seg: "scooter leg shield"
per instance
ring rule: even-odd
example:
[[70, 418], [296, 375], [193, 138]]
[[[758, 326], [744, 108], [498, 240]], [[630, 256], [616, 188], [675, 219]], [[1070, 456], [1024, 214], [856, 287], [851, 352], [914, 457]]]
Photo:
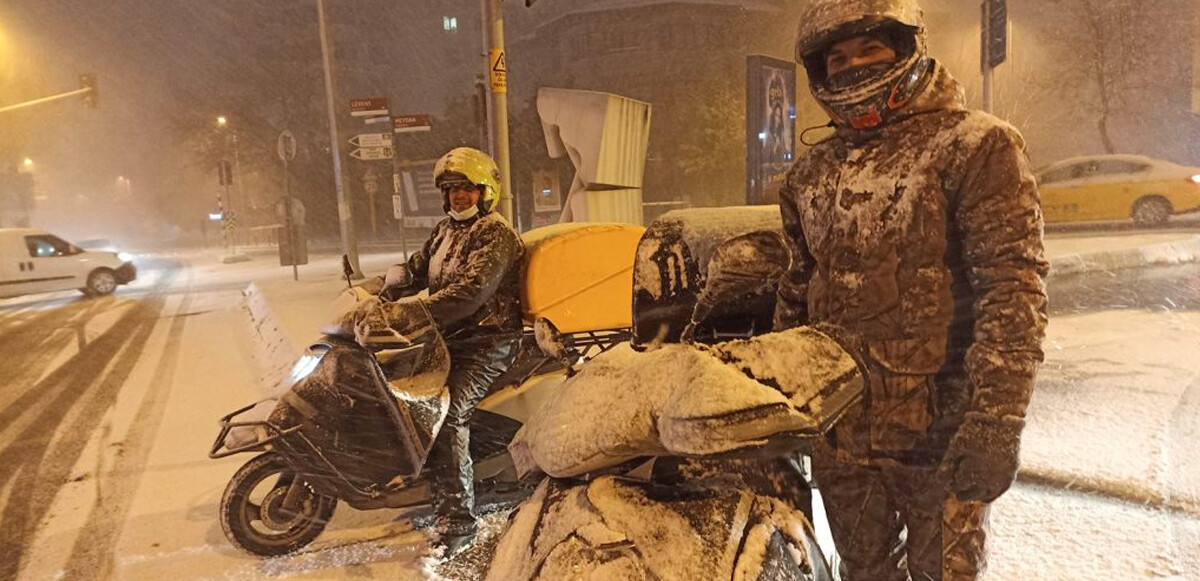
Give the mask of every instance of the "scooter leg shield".
[[382, 487], [397, 475], [416, 472], [414, 448], [397, 429], [394, 417], [396, 403], [389, 399], [385, 381], [370, 352], [348, 342], [331, 342], [332, 346], [309, 375], [294, 385], [283, 397], [271, 416], [272, 423], [283, 429], [299, 426], [304, 439], [296, 439], [282, 451], [297, 457], [291, 459], [296, 465], [312, 467], [318, 474], [333, 470], [359, 488]]

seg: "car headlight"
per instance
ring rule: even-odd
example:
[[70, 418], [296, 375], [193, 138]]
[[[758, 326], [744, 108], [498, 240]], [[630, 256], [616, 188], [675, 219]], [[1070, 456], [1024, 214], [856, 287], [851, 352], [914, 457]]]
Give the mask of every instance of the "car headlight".
[[134, 256], [128, 253], [124, 252], [117, 252], [117, 258], [123, 262], [133, 262]]

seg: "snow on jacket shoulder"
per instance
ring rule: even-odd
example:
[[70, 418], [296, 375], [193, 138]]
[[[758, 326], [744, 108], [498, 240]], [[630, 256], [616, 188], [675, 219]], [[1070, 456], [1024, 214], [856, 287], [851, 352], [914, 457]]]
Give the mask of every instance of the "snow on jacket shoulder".
[[519, 299], [520, 262], [524, 251], [518, 235], [499, 213], [489, 213], [481, 217], [459, 222], [448, 217], [438, 223], [422, 249], [411, 256], [406, 265], [411, 275], [411, 287], [429, 289], [429, 297], [426, 302], [435, 321], [448, 338], [460, 332], [472, 334], [496, 332], [519, 332], [522, 326]]
[[869, 441], [871, 451], [902, 451], [924, 446], [935, 421], [951, 432], [966, 409], [997, 415], [1023, 416], [1030, 397], [1046, 321], [1041, 204], [1018, 131], [988, 114], [963, 109], [959, 86], [939, 65], [926, 91], [914, 101], [904, 118], [871, 132], [843, 131], [812, 149], [795, 164], [780, 195], [784, 229], [794, 258], [779, 286], [776, 328], [817, 323], [837, 324], [863, 342], [863, 357], [874, 370], [870, 396]]

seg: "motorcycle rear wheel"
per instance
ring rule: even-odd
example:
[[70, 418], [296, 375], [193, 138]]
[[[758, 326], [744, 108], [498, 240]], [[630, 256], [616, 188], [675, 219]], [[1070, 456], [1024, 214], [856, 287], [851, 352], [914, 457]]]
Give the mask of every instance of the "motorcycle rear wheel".
[[[297, 551], [307, 545], [323, 532], [337, 505], [337, 499], [317, 493], [303, 481], [296, 483], [296, 475], [278, 454], [268, 452], [252, 459], [237, 471], [225, 489], [220, 506], [220, 522], [225, 535], [234, 546], [252, 554], [266, 557], [283, 555]], [[294, 483], [300, 486], [299, 512], [291, 512], [283, 506], [284, 498]]]

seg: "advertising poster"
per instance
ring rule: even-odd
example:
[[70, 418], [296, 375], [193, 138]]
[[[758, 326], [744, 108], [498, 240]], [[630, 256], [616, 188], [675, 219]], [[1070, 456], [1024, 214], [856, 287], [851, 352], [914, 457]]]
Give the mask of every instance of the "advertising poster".
[[560, 192], [560, 182], [556, 172], [548, 170], [537, 170], [532, 173], [532, 186], [535, 212], [559, 212], [562, 207]]
[[747, 205], [777, 203], [777, 194], [795, 157], [796, 93], [796, 63], [759, 55], [754, 55], [747, 58]]
[[399, 177], [401, 187], [403, 226], [410, 228], [432, 228], [445, 216], [442, 197], [433, 180], [434, 161], [401, 164], [399, 168]]

